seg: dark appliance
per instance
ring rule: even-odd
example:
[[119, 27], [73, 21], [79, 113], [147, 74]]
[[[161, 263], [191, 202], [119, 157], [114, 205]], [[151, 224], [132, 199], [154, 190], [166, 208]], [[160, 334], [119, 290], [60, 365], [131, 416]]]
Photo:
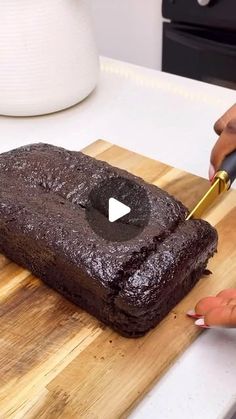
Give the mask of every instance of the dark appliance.
[[163, 23], [163, 39], [162, 70], [171, 73], [227, 87], [236, 89], [236, 0], [163, 0], [162, 5], [162, 11], [163, 17], [171, 21]]

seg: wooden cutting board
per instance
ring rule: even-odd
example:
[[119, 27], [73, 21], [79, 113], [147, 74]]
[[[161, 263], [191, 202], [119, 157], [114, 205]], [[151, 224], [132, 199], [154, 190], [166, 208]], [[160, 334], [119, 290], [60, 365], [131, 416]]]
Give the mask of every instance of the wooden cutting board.
[[[160, 325], [143, 338], [132, 340], [120, 336], [46, 286], [27, 271], [0, 256], [0, 418], [92, 418], [110, 419], [127, 416], [132, 408], [201, 332], [185, 314], [187, 310], [193, 308], [197, 300], [204, 296], [216, 293], [222, 289], [236, 285], [236, 191], [229, 191], [204, 217], [217, 227], [220, 239], [218, 253], [211, 262], [209, 267], [214, 274], [201, 280], [191, 293], [165, 318]], [[83, 151], [88, 154], [125, 169], [167, 190], [191, 208], [208, 188], [208, 181], [102, 141], [97, 141]]]

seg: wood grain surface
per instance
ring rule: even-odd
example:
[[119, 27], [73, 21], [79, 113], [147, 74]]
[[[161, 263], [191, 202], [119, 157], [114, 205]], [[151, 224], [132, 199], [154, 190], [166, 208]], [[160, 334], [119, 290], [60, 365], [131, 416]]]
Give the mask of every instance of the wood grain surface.
[[[209, 266], [213, 273], [210, 277], [203, 278], [193, 290], [164, 320], [161, 324], [143, 338], [132, 340], [120, 336], [46, 286], [32, 275], [0, 255], [0, 418], [96, 418], [107, 419], [126, 417], [132, 408], [201, 332], [185, 314], [187, 310], [193, 308], [197, 300], [205, 295], [214, 294], [224, 288], [236, 285], [236, 191], [230, 191], [215, 204], [204, 217], [216, 226], [219, 233], [219, 250]], [[86, 148], [84, 152], [131, 172], [165, 189], [191, 208], [208, 188], [208, 181], [121, 148], [99, 140]]]

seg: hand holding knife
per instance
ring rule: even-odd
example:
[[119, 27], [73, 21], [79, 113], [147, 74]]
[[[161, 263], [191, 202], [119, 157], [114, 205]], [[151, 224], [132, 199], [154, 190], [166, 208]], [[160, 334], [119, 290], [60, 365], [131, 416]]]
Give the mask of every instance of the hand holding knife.
[[187, 220], [194, 218], [200, 218], [206, 209], [208, 209], [218, 196], [229, 189], [236, 178], [236, 150], [227, 156], [224, 160], [220, 168], [216, 173], [213, 179], [212, 185], [205, 195], [203, 197], [195, 207], [190, 213], [187, 218]]
[[[236, 178], [236, 103], [217, 121], [214, 127], [219, 137], [212, 151], [211, 158], [211, 164], [209, 174], [212, 183], [211, 187], [199, 203], [189, 215], [186, 219], [195, 218], [200, 218], [204, 210], [209, 207], [216, 197], [229, 189]], [[203, 298], [196, 304], [195, 308], [187, 314], [197, 320], [195, 324], [201, 328], [222, 327], [236, 328], [236, 288], [231, 288], [222, 291], [215, 296], [211, 296]]]

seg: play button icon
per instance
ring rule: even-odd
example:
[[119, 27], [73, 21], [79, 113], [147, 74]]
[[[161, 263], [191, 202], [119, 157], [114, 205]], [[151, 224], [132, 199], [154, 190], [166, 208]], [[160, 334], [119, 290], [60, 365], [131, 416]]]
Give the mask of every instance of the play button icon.
[[109, 198], [109, 214], [108, 218], [110, 222], [114, 222], [118, 220], [129, 213], [130, 213], [131, 209], [131, 208], [114, 198], [110, 197], [112, 198]]
[[144, 228], [148, 223], [150, 215], [150, 203], [146, 191], [141, 182], [136, 182], [127, 178], [118, 176], [120, 177], [112, 177], [103, 181], [93, 188], [89, 195], [88, 204], [86, 207], [86, 214], [87, 220], [90, 226], [96, 234], [108, 241], [118, 241], [120, 242], [130, 240], [140, 234]]

